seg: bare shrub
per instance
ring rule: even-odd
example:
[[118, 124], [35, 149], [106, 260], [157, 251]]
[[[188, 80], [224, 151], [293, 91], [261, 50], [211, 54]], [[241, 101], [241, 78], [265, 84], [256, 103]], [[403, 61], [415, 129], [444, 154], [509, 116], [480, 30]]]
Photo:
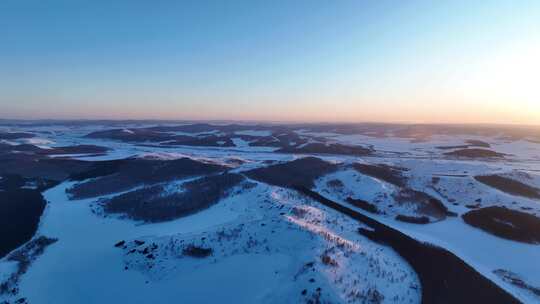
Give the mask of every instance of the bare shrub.
[[190, 244], [182, 250], [182, 255], [198, 258], [204, 258], [209, 256], [213, 254], [213, 249], [211, 248], [207, 248], [201, 247], [191, 244]]

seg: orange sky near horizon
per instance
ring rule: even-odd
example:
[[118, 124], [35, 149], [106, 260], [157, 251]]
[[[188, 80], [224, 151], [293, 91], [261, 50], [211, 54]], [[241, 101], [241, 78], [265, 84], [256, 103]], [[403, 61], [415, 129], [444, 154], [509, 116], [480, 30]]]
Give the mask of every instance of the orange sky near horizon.
[[9, 10], [0, 10], [0, 19], [6, 22], [0, 34], [0, 118], [27, 119], [148, 119], [330, 122], [484, 123], [540, 125], [540, 0], [474, 2], [466, 1], [345, 1], [339, 4], [322, 1], [302, 1], [277, 5], [267, 2], [255, 3], [248, 1], [173, 2], [155, 6], [145, 2], [133, 2], [129, 8], [116, 9], [91, 1], [83, 11], [78, 4], [69, 2], [44, 5], [36, 10], [36, 4], [14, 1]]

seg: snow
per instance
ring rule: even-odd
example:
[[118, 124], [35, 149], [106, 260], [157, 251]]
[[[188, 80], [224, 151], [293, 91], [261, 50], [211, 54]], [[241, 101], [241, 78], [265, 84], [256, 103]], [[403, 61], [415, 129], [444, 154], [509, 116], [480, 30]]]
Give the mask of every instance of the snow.
[[[173, 282], [156, 283], [149, 287], [144, 277], [136, 273], [122, 271], [121, 256], [113, 246], [119, 239], [134, 238], [150, 235], [159, 236], [181, 232], [186, 233], [205, 229], [234, 219], [238, 214], [219, 205], [204, 212], [185, 219], [160, 224], [142, 225], [113, 218], [102, 218], [92, 214], [89, 205], [92, 200], [68, 201], [65, 192], [70, 184], [64, 183], [44, 193], [46, 199], [51, 202], [48, 206], [39, 230], [40, 234], [60, 239], [57, 243], [48, 248], [26, 275], [20, 287], [21, 293], [25, 295], [31, 303], [96, 303], [105, 298], [109, 302], [113, 301], [139, 303], [166, 303], [171, 291], [179, 290], [170, 286]], [[54, 281], [50, 279], [51, 275], [55, 277]], [[145, 292], [151, 288], [153, 292]], [[161, 289], [164, 292], [154, 292]]]
[[34, 138], [26, 138], [19, 140], [24, 143], [29, 144], [35, 145], [44, 148], [46, 148], [55, 143], [54, 141], [46, 138], [36, 137], [32, 137]]
[[[298, 303], [317, 296], [334, 303], [352, 302], [351, 293], [361, 298], [368, 290], [377, 290], [385, 296], [383, 303], [420, 303], [420, 287], [416, 274], [398, 254], [389, 248], [372, 242], [357, 233], [359, 223], [288, 190], [258, 183], [250, 190], [237, 191], [210, 208], [183, 218], [163, 223], [149, 224], [93, 212], [96, 199], [69, 201], [64, 190], [72, 184], [65, 182], [43, 193], [49, 202], [43, 215], [37, 235], [58, 238], [58, 242], [50, 245], [21, 278], [20, 295], [26, 297], [29, 303], [170, 303], [170, 298], [185, 303], [215, 302], [256, 303]], [[377, 155], [364, 157], [334, 155], [316, 156], [328, 161], [342, 165], [342, 169], [317, 180], [315, 190], [350, 207], [345, 201], [348, 196], [374, 203], [386, 214], [376, 215], [357, 210], [420, 240], [432, 243], [450, 250], [484, 275], [526, 303], [539, 302], [540, 298], [503, 280], [492, 271], [499, 269], [510, 270], [532, 286], [540, 287], [540, 251], [538, 246], [502, 239], [467, 225], [460, 217], [449, 217], [442, 221], [425, 225], [408, 224], [394, 220], [396, 213], [408, 214], [413, 211], [410, 206], [397, 204], [391, 194], [399, 189], [395, 186], [360, 173], [346, 166], [352, 163], [385, 163], [406, 168], [410, 187], [438, 198], [451, 210], [460, 215], [470, 210], [465, 206], [481, 198], [481, 206], [503, 206], [539, 215], [540, 203], [536, 200], [509, 195], [473, 180], [479, 174], [500, 174], [540, 187], [540, 145], [527, 141], [509, 141], [494, 137], [461, 135], [457, 136], [438, 135], [422, 142], [399, 138], [296, 131], [311, 142], [324, 138], [331, 142], [370, 146], [377, 150]], [[82, 137], [91, 132], [108, 126], [88, 126], [80, 127], [49, 126], [32, 129], [42, 133], [31, 143], [47, 147], [87, 144], [108, 147], [112, 150], [103, 155], [70, 155], [65, 157], [91, 161], [136, 157], [170, 160], [186, 157], [231, 167], [231, 172], [241, 172], [276, 162], [289, 161], [305, 155], [278, 153], [271, 147], [251, 147], [247, 141], [231, 136], [235, 147], [161, 147]], [[468, 139], [487, 141], [496, 152], [512, 154], [508, 159], [499, 161], [446, 159], [438, 146], [462, 145]], [[212, 257], [198, 259], [182, 255], [182, 245], [189, 242], [214, 248]], [[157, 244], [155, 261], [138, 254], [129, 254], [135, 239]], [[2, 259], [0, 263], [0, 281], [14, 271], [14, 263]], [[271, 136], [271, 131], [249, 130], [235, 132], [236, 135]], [[344, 187], [337, 189], [328, 183], [335, 179], [342, 181]], [[126, 249], [113, 247], [121, 239], [128, 243]], [[332, 262], [325, 264], [320, 260], [327, 255]], [[125, 132], [136, 126], [125, 125]], [[305, 288], [308, 294], [300, 295]]]
[[2, 261], [0, 264], [0, 280], [3, 281], [9, 278], [9, 276], [17, 270], [17, 263], [12, 261]]
[[[376, 219], [417, 239], [440, 246], [454, 253], [484, 275], [509, 291], [525, 302], [532, 302], [539, 301], [537, 297], [504, 281], [492, 272], [498, 269], [508, 270], [517, 274], [529, 284], [533, 286], [540, 286], [540, 263], [535, 262], [540, 259], [540, 250], [538, 245], [525, 244], [499, 238], [468, 225], [460, 218], [449, 217], [442, 221], [425, 225], [410, 224], [397, 221], [386, 215], [374, 215], [357, 208], [351, 207], [358, 211]], [[475, 201], [471, 198], [481, 197], [484, 205], [502, 204], [510, 207], [516, 198], [479, 184], [467, 190], [467, 186], [473, 179], [463, 179], [447, 178], [446, 181], [455, 188], [451, 192], [453, 197], [462, 202], [469, 197], [467, 203]], [[326, 194], [345, 204], [344, 195], [335, 191], [330, 191], [324, 185], [327, 180], [336, 177], [343, 181], [345, 185], [353, 183], [358, 180], [353, 174], [347, 171], [327, 176], [317, 181], [317, 188], [323, 193], [326, 188]], [[373, 201], [374, 194], [381, 186], [361, 180], [357, 185], [362, 185], [354, 189], [353, 193], [369, 201]], [[468, 209], [447, 204], [451, 210], [460, 213], [468, 212]], [[518, 199], [521, 205], [539, 204], [527, 199]], [[420, 166], [424, 172], [430, 169], [425, 166]], [[435, 166], [436, 170], [440, 170], [441, 166]], [[422, 183], [416, 187], [426, 187]], [[470, 190], [478, 192], [473, 194]], [[389, 214], [388, 209], [383, 209]]]
[[[342, 216], [313, 206], [300, 205], [295, 195], [283, 189], [259, 185], [251, 191], [235, 195], [204, 211], [178, 220], [157, 224], [143, 224], [113, 217], [102, 217], [91, 212], [92, 200], [68, 201], [65, 191], [72, 183], [64, 183], [45, 192], [48, 205], [39, 228], [39, 234], [59, 238], [58, 242], [50, 246], [23, 277], [19, 291], [32, 303], [95, 303], [100, 301], [142, 303], [169, 303], [172, 297], [186, 303], [230, 301], [237, 303], [263, 303], [290, 302], [292, 298], [298, 298], [302, 289], [312, 287], [305, 274], [297, 273], [307, 261], [318, 260], [328, 243], [345, 242], [356, 254], [352, 257], [336, 251], [335, 258], [341, 266], [336, 269], [321, 269], [312, 276], [324, 290], [324, 296], [334, 299], [346, 297], [345, 291], [377, 288], [394, 297], [418, 301], [419, 294], [410, 290], [409, 286], [418, 284], [416, 276], [401, 258], [392, 251], [363, 239], [353, 231], [358, 226], [352, 221], [348, 222], [350, 232], [346, 237], [340, 236], [334, 228], [322, 226], [323, 218], [342, 226], [348, 223]], [[199, 240], [201, 235], [207, 236], [214, 232], [239, 226], [247, 225], [247, 233], [259, 234], [259, 243], [263, 237], [268, 240], [269, 252], [254, 244], [253, 252], [236, 250], [236, 241], [222, 244], [212, 243], [216, 251], [213, 257], [204, 260], [176, 257], [155, 265], [156, 274], [143, 267], [145, 261], [130, 260], [114, 244], [121, 240], [141, 239], [163, 244], [173, 239]], [[280, 204], [301, 207], [319, 216], [320, 222], [311, 217], [300, 219], [280, 216]], [[387, 283], [387, 277], [369, 277], [382, 271], [371, 269], [367, 261], [377, 261], [377, 267], [388, 267], [388, 275], [394, 274], [409, 283], [404, 285]], [[356, 277], [353, 273], [364, 273], [365, 286], [356, 286]], [[340, 278], [342, 287], [334, 287], [332, 282]], [[130, 270], [124, 270], [125, 262], [130, 262]], [[295, 282], [303, 276], [306, 283]], [[316, 239], [312, 233], [325, 236]], [[275, 229], [277, 234], [270, 234], [270, 229]], [[217, 253], [222, 245], [223, 254]], [[374, 279], [386, 284], [376, 284]], [[248, 236], [243, 234], [238, 241]], [[337, 216], [340, 220], [330, 220]], [[354, 236], [354, 241], [347, 239]], [[212, 285], [212, 292], [207, 291]]]
[[526, 303], [538, 301], [538, 298], [527, 292], [505, 282], [492, 272], [497, 269], [509, 270], [520, 275], [526, 282], [534, 286], [540, 286], [540, 263], [535, 262], [540, 259], [540, 251], [537, 245], [532, 245], [501, 239], [466, 224], [459, 218], [450, 218], [444, 221], [427, 225], [414, 225], [390, 220], [386, 223], [420, 240], [441, 246], [452, 252], [474, 267], [478, 271], [501, 286], [503, 286]]
[[11, 146], [18, 145], [18, 143], [14, 141], [6, 140], [0, 140], [0, 143], [4, 144], [13, 145]]

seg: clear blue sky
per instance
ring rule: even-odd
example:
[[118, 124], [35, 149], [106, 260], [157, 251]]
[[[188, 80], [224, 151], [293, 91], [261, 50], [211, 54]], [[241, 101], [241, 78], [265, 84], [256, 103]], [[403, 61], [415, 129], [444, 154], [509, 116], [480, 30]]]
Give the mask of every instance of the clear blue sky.
[[63, 1], [1, 0], [0, 5], [0, 118], [139, 118], [370, 121], [490, 122], [533, 123], [540, 120], [540, 90], [536, 90], [540, 65], [540, 1], [192, 1]]

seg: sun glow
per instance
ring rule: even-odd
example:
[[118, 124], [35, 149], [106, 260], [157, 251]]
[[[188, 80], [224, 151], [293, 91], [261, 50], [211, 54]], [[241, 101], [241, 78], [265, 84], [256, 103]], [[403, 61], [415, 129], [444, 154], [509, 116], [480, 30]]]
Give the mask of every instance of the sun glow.
[[480, 62], [471, 73], [470, 83], [468, 85], [472, 89], [477, 90], [479, 95], [496, 102], [506, 104], [511, 107], [518, 105], [522, 107], [524, 111], [534, 111], [538, 114], [540, 99], [540, 90], [539, 86], [540, 72], [540, 41], [519, 46], [514, 46], [506, 50], [502, 50]]

